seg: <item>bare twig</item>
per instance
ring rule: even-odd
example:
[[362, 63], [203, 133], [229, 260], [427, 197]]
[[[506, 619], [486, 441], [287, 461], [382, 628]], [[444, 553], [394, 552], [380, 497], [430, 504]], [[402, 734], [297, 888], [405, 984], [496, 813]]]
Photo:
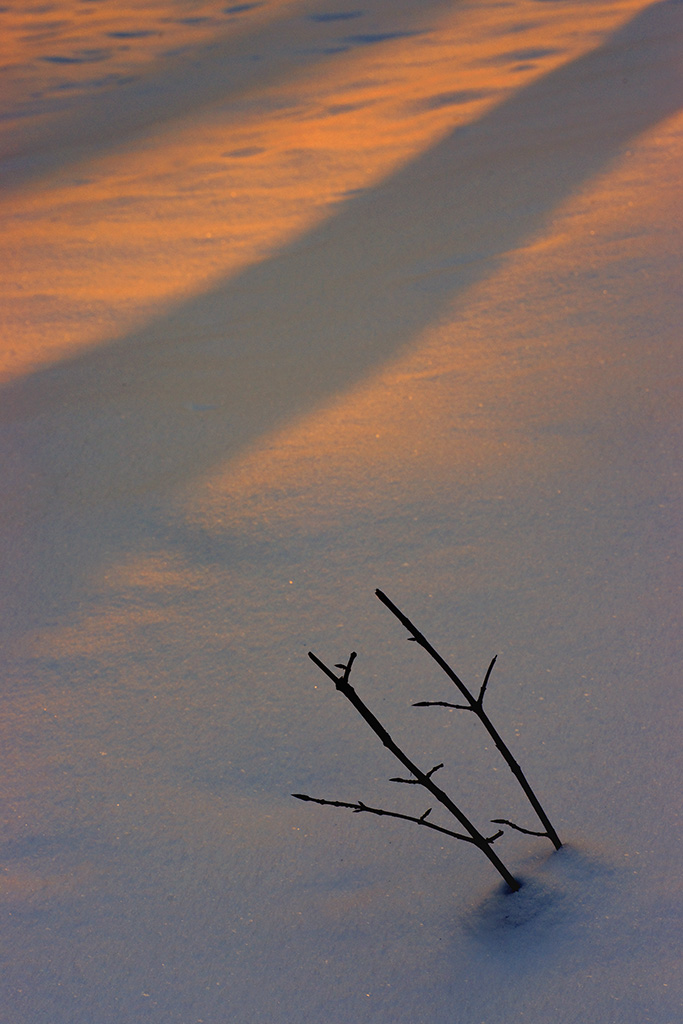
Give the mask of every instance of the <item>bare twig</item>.
[[[405, 779], [396, 777], [389, 780], [389, 781], [406, 784], [417, 785], [421, 784], [419, 779]], [[425, 773], [426, 777], [430, 778], [439, 770], [445, 766], [442, 762]]]
[[492, 671], [497, 659], [497, 655], [494, 655], [491, 661], [484, 678], [476, 704], [481, 708], [483, 707], [483, 700], [484, 696]]
[[517, 825], [508, 819], [491, 819], [492, 823], [503, 824], [507, 825], [513, 829], [525, 834], [542, 837], [548, 837], [546, 832], [530, 830]]
[[473, 706], [466, 706], [444, 701], [420, 701], [412, 704], [413, 707], [425, 707], [438, 706], [469, 711], [473, 711]]
[[[303, 794], [292, 794], [292, 796], [300, 800], [330, 806], [350, 809], [357, 813], [365, 812], [381, 816], [387, 816], [413, 822], [459, 840], [477, 845], [472, 837], [442, 827], [426, 820], [432, 809], [429, 808], [419, 817], [369, 806], [361, 801], [354, 803], [316, 798]], [[485, 841], [490, 844], [504, 834], [501, 829], [491, 837], [487, 837]]]
[[[411, 635], [409, 639], [419, 644], [433, 659], [456, 686], [467, 702], [466, 709], [459, 705], [444, 705], [473, 711], [477, 716], [493, 740], [496, 747], [520, 785], [545, 829], [545, 833], [537, 833], [550, 839], [556, 849], [560, 849], [562, 845], [558, 835], [518, 763], [489, 718], [483, 707], [483, 699], [496, 658], [491, 661], [477, 698], [475, 698], [457, 674], [413, 623], [379, 588], [376, 592], [378, 598], [404, 626]], [[427, 706], [437, 703], [444, 707], [443, 702], [420, 702], [417, 706]]]
[[491, 848], [491, 844], [446, 793], [436, 785], [430, 775], [421, 771], [395, 742], [387, 731], [358, 695], [349, 682], [350, 671], [357, 654], [352, 651], [346, 664], [335, 666], [342, 669], [342, 675], [338, 676], [313, 653], [309, 651], [309, 657], [334, 683], [336, 688], [352, 705], [375, 733], [384, 745], [408, 770], [419, 784], [429, 791], [456, 819], [469, 835], [471, 840], [488, 858], [512, 891], [517, 891], [521, 886], [505, 865]]

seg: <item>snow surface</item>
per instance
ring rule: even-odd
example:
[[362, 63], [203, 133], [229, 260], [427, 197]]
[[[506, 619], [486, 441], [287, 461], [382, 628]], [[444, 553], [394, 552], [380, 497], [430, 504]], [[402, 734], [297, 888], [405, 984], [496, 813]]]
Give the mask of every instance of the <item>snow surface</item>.
[[[2, 73], [3, 344], [0, 354], [0, 597], [3, 658], [0, 1019], [19, 1024], [108, 1024], [114, 1022], [381, 1024], [674, 1024], [682, 1019], [679, 634], [681, 237], [683, 3], [521, 0], [217, 3], [212, 0], [56, 0], [48, 4], [9, 2], [0, 9]], [[403, 771], [305, 654], [310, 648], [331, 665], [358, 650], [352, 681], [365, 701], [424, 769], [444, 760], [438, 779], [483, 831], [499, 816], [536, 828], [534, 816], [473, 715], [441, 708], [412, 709], [414, 700], [454, 700], [454, 689], [373, 595], [380, 585], [476, 689], [493, 653], [499, 654], [486, 705], [534, 784], [565, 845], [508, 831], [494, 848], [524, 886], [511, 895], [478, 850], [409, 824], [292, 801], [294, 791], [421, 814], [431, 801], [387, 780]]]

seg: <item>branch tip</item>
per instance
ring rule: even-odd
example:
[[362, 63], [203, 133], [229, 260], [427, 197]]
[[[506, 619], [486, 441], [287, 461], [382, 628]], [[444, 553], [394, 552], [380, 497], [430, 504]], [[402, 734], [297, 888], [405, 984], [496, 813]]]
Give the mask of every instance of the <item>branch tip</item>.
[[504, 834], [503, 830], [498, 830], [495, 834], [489, 837], [486, 837], [486, 842], [491, 845], [499, 838]]
[[483, 699], [492, 671], [497, 660], [497, 655], [494, 655], [489, 665], [482, 684], [476, 703], [479, 709], [481, 710], [483, 706]]

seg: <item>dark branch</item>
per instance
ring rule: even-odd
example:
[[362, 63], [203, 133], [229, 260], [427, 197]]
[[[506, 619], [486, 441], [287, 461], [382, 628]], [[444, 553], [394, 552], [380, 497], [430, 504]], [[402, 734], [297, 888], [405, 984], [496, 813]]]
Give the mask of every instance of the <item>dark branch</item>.
[[497, 654], [493, 658], [488, 668], [480, 690], [478, 698], [468, 705], [455, 704], [445, 701], [422, 701], [414, 703], [412, 707], [426, 707], [437, 706], [470, 711], [478, 713], [482, 710], [484, 696], [492, 671], [497, 659]]
[[535, 831], [527, 829], [517, 825], [508, 819], [491, 819], [492, 823], [503, 824], [508, 826], [524, 834], [542, 837], [549, 838], [548, 833], [543, 831]]
[[490, 843], [455, 803], [446, 792], [439, 787], [428, 774], [422, 772], [396, 743], [378, 719], [364, 703], [349, 681], [350, 670], [356, 657], [356, 652], [352, 652], [340, 678], [313, 653], [309, 651], [309, 657], [327, 676], [333, 680], [336, 688], [348, 700], [378, 737], [382, 743], [412, 775], [459, 823], [469, 834], [473, 843], [484, 853], [512, 891], [518, 891], [520, 884], [497, 855], [490, 847]]
[[[389, 781], [406, 784], [412, 784], [419, 785], [423, 783], [418, 779], [405, 779], [397, 777], [389, 779]], [[437, 771], [444, 767], [444, 763], [440, 763], [425, 773], [425, 778], [431, 778], [435, 773]]]
[[316, 798], [303, 794], [291, 794], [297, 799], [324, 805], [351, 809], [356, 813], [365, 812], [381, 816], [387, 816], [413, 822], [459, 840], [477, 845], [472, 837], [452, 831], [425, 820], [431, 811], [430, 807], [420, 818], [379, 808], [370, 807], [361, 801], [354, 803]]
[[[323, 805], [351, 809], [356, 813], [365, 812], [374, 814], [378, 816], [387, 816], [413, 822], [459, 840], [477, 845], [471, 837], [461, 834], [426, 821], [426, 819], [431, 812], [432, 808], [428, 808], [420, 817], [416, 817], [379, 808], [370, 807], [361, 801], [354, 803], [316, 798], [303, 794], [292, 794], [293, 797], [306, 802], [312, 802]], [[498, 838], [504, 834], [501, 829], [492, 836], [484, 838], [487, 844], [493, 844]]]
[[412, 705], [414, 707], [425, 707], [438, 706], [469, 711], [475, 710], [475, 707], [456, 704], [444, 701], [420, 701], [422, 702], [417, 702]]
[[479, 696], [477, 699], [477, 704], [481, 709], [483, 706], [483, 700], [484, 696], [492, 671], [497, 659], [497, 655], [495, 655], [492, 660], [485, 675], [480, 691]]
[[375, 593], [378, 598], [404, 626], [411, 635], [410, 638], [424, 648], [437, 663], [460, 691], [470, 707], [477, 702], [464, 683], [451, 667], [438, 653], [426, 638], [415, 626], [411, 621], [381, 590], [377, 589]]
[[357, 652], [351, 652], [348, 661], [345, 665], [339, 663], [336, 667], [343, 669], [343, 675], [341, 679], [335, 675], [333, 671], [320, 660], [314, 653], [309, 651], [308, 654], [309, 658], [334, 682], [337, 689], [341, 689], [340, 684], [347, 683], [353, 663], [357, 656]]
[[477, 716], [491, 737], [497, 749], [515, 777], [546, 831], [538, 834], [548, 838], [559, 851], [562, 844], [556, 831], [527, 779], [521, 767], [489, 718], [483, 707], [483, 698], [496, 658], [491, 661], [478, 697], [475, 699], [463, 682], [451, 667], [404, 613], [380, 590], [376, 590], [376, 596], [406, 628], [414, 641], [418, 643], [432, 658], [457, 687], [468, 703], [469, 707]]

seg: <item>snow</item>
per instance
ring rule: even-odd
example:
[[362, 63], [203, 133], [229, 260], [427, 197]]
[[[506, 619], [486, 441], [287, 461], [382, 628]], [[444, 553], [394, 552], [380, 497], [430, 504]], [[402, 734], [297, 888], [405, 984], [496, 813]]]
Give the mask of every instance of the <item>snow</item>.
[[[204, 0], [3, 4], [1, 169], [4, 173], [0, 458], [2, 713], [2, 1020], [59, 1024], [126, 1021], [445, 1024], [508, 1023], [675, 1024], [681, 1017], [679, 537], [682, 92], [680, 62], [683, 4], [665, 2], [411, 2], [227, 4]], [[444, 760], [439, 782], [483, 831], [496, 816], [536, 829], [533, 813], [473, 715], [412, 702], [457, 699], [452, 686], [373, 595], [381, 586], [476, 691], [493, 654], [499, 655], [486, 696], [488, 712], [528, 774], [565, 845], [507, 830], [494, 848], [523, 886], [511, 895], [478, 850], [411, 824], [293, 801], [292, 792], [423, 814], [431, 799], [387, 780], [404, 771], [306, 655], [310, 649], [331, 665], [358, 651], [351, 681], [367, 704], [424, 770]]]

